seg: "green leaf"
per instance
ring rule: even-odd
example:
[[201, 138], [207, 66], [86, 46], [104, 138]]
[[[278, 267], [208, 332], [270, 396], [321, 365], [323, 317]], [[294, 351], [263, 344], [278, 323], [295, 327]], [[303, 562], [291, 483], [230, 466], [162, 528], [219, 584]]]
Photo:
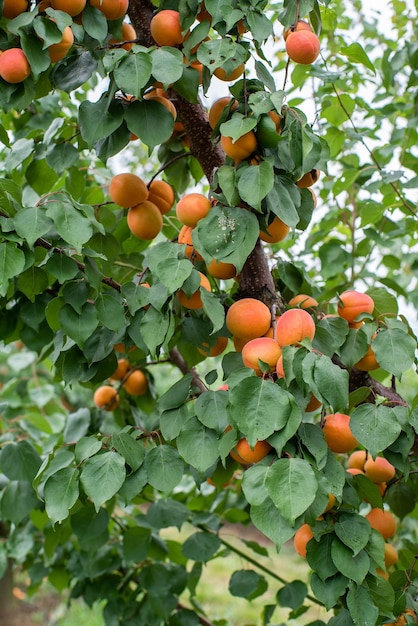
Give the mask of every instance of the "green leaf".
[[51, 73], [51, 81], [56, 88], [68, 93], [78, 88], [91, 78], [92, 74], [97, 70], [98, 62], [89, 51], [77, 51], [67, 56], [56, 64]]
[[66, 304], [59, 310], [59, 318], [62, 325], [62, 331], [77, 343], [81, 345], [88, 339], [97, 327], [98, 324], [97, 313], [94, 305], [87, 303], [82, 308], [80, 314], [76, 312], [70, 304]]
[[393, 316], [397, 316], [399, 311], [398, 302], [396, 297], [390, 293], [385, 288], [375, 287], [371, 287], [365, 292], [374, 300], [374, 309], [373, 314], [375, 318], [379, 318]]
[[7, 242], [5, 243], [0, 243], [0, 296], [5, 296], [7, 292], [9, 280], [17, 276], [22, 272], [25, 265], [25, 254], [19, 249], [15, 243]]
[[86, 460], [82, 467], [81, 474], [81, 484], [86, 494], [93, 502], [97, 513], [103, 503], [111, 499], [118, 491], [121, 487], [126, 477], [125, 462], [124, 458], [116, 452], [110, 451], [95, 456]]
[[344, 576], [340, 574], [336, 574], [333, 576], [327, 578], [326, 581], [322, 581], [320, 577], [314, 572], [311, 577], [310, 584], [315, 597], [322, 602], [327, 610], [332, 609], [335, 605], [340, 597], [344, 594], [349, 582], [349, 580]]
[[321, 536], [318, 540], [310, 541], [307, 546], [307, 560], [309, 565], [315, 573], [319, 576], [322, 581], [327, 581], [332, 576], [338, 573], [338, 569], [332, 560], [331, 549], [336, 535], [329, 533]]
[[179, 452], [184, 461], [201, 472], [203, 472], [216, 463], [219, 457], [218, 444], [218, 439], [215, 432], [201, 424], [196, 418], [191, 417], [184, 425], [177, 439], [177, 444]]
[[307, 587], [305, 583], [299, 580], [294, 581], [285, 585], [278, 591], [277, 595], [277, 599], [280, 606], [284, 607], [288, 607], [295, 610], [299, 608], [303, 603], [308, 592]]
[[268, 585], [265, 578], [252, 570], [238, 570], [233, 573], [229, 581], [229, 592], [233, 596], [245, 598], [249, 601], [261, 595], [267, 591]]
[[355, 42], [346, 47], [340, 48], [340, 53], [348, 58], [352, 63], [358, 63], [363, 65], [369, 69], [375, 74], [376, 72], [374, 65], [369, 58], [364, 49], [358, 42]]
[[210, 391], [208, 390], [200, 395], [195, 402], [194, 409], [197, 417], [202, 424], [207, 427], [215, 430], [220, 433], [223, 433], [228, 424], [228, 419], [226, 407], [228, 402], [227, 394], [223, 394], [215, 391]]
[[309, 353], [305, 358], [302, 365], [304, 380], [307, 382], [315, 396], [325, 405], [331, 407], [334, 412], [344, 409], [348, 406], [348, 389], [349, 375], [347, 371], [342, 369], [333, 363], [330, 357], [323, 355], [317, 355], [313, 353]]
[[338, 539], [334, 539], [331, 548], [331, 553], [332, 559], [336, 567], [343, 575], [361, 585], [369, 569], [370, 564], [370, 560], [366, 552], [362, 549], [357, 555], [353, 555], [353, 551]]
[[178, 381], [171, 386], [160, 398], [158, 402], [159, 411], [165, 411], [178, 408], [185, 403], [189, 395], [192, 381], [192, 374], [186, 374]]
[[142, 142], [146, 144], [151, 152], [154, 147], [166, 141], [171, 136], [174, 126], [174, 120], [172, 114], [159, 102], [150, 99], [139, 102], [131, 102], [125, 113], [125, 120], [130, 131], [137, 135]]
[[119, 294], [100, 293], [96, 300], [96, 305], [98, 320], [105, 326], [113, 331], [117, 332], [124, 328], [126, 322], [125, 311], [122, 301], [122, 299]]
[[[127, 55], [114, 70], [114, 75], [116, 83], [121, 90], [125, 93], [134, 96], [138, 98], [142, 98], [142, 93], [143, 89], [150, 79], [153, 67], [151, 55], [143, 51]], [[131, 102], [129, 109], [131, 108]]]
[[52, 228], [53, 224], [52, 220], [46, 216], [44, 208], [37, 206], [38, 207], [24, 208], [17, 213], [14, 219], [15, 228], [20, 237], [25, 238], [31, 247], [37, 239], [43, 236]]
[[66, 519], [69, 514], [69, 510], [73, 507], [77, 500], [79, 495], [79, 470], [76, 468], [63, 468], [58, 471], [48, 478], [45, 484], [44, 491], [45, 504], [47, 514], [53, 525]]
[[147, 522], [155, 529], [174, 527], [178, 528], [179, 531], [183, 524], [188, 520], [190, 512], [188, 508], [183, 503], [170, 499], [163, 500], [157, 500], [151, 504], [147, 511], [146, 518]]
[[269, 495], [278, 509], [282, 516], [292, 524], [294, 524], [297, 517], [303, 514], [313, 502], [318, 488], [318, 484], [314, 473], [309, 463], [303, 459], [295, 458], [280, 458], [269, 467], [266, 478], [266, 484]]
[[155, 272], [159, 279], [167, 288], [169, 294], [176, 292], [190, 275], [193, 269], [193, 265], [188, 259], [166, 258], [156, 265]]
[[358, 586], [351, 583], [347, 596], [347, 606], [355, 623], [364, 626], [375, 626], [379, 613], [379, 609], [374, 603], [370, 593], [365, 585]]
[[8, 443], [0, 450], [0, 471], [10, 480], [32, 482], [36, 475], [41, 465], [42, 461], [32, 444], [28, 441], [23, 440], [18, 443]]
[[145, 457], [145, 450], [144, 443], [137, 440], [129, 434], [122, 431], [121, 433], [117, 433], [112, 436], [112, 445], [115, 449], [125, 460], [128, 465], [135, 471], [142, 465]]
[[183, 55], [181, 51], [175, 48], [166, 46], [162, 46], [151, 51], [152, 70], [152, 74], [156, 81], [162, 82], [165, 88], [179, 80], [183, 74], [184, 66]]
[[47, 204], [46, 215], [53, 220], [55, 228], [64, 241], [74, 247], [76, 251], [81, 252], [82, 247], [92, 236], [93, 230], [91, 221], [72, 205], [69, 201], [65, 200], [56, 199], [52, 195]]
[[274, 186], [274, 177], [273, 166], [271, 162], [264, 160], [260, 164], [246, 167], [239, 170], [238, 185], [238, 190], [242, 200], [258, 210], [261, 210], [261, 202]]
[[22, 521], [30, 514], [32, 510], [36, 508], [39, 501], [30, 482], [24, 481], [10, 481], [2, 491], [2, 497], [0, 503], [0, 510], [2, 518], [17, 525]]
[[87, 34], [94, 39], [101, 43], [103, 43], [108, 33], [108, 26], [106, 18], [103, 12], [93, 7], [88, 3], [87, 6], [83, 9], [82, 20], [83, 26]]
[[342, 542], [352, 550], [354, 555], [357, 555], [368, 543], [371, 531], [370, 525], [366, 519], [362, 516], [357, 514], [342, 513], [338, 517], [334, 526], [336, 534]]
[[220, 129], [221, 134], [225, 136], [231, 137], [234, 142], [242, 136], [252, 130], [256, 127], [257, 123], [256, 119], [243, 116], [242, 114], [235, 112], [230, 120], [221, 124]]
[[169, 340], [171, 338], [173, 331], [173, 320], [171, 317], [169, 312], [163, 314], [155, 309], [154, 307], [150, 306], [145, 313], [141, 320], [141, 327], [140, 329], [143, 339], [151, 354], [156, 355], [157, 347], [162, 346], [164, 342]]
[[409, 369], [414, 362], [417, 345], [416, 339], [407, 333], [405, 326], [405, 331], [399, 328], [387, 328], [378, 333], [373, 342], [373, 350], [379, 365], [390, 373], [399, 378], [401, 377], [402, 373]]
[[349, 330], [348, 325], [345, 320], [337, 316], [333, 317], [327, 317], [320, 320], [319, 321], [316, 326], [315, 335], [312, 344], [314, 349], [330, 357], [333, 355], [344, 342]]
[[134, 564], [145, 560], [149, 551], [151, 543], [151, 529], [138, 526], [136, 527], [126, 529], [123, 534], [123, 554], [127, 564]]
[[381, 405], [363, 404], [354, 409], [350, 418], [350, 427], [355, 437], [370, 453], [374, 457], [380, 452], [384, 450], [392, 444], [397, 438], [401, 431], [401, 426], [397, 418], [396, 413], [393, 408]]
[[81, 437], [77, 442], [75, 448], [75, 456], [77, 463], [80, 463], [88, 458], [95, 455], [102, 447], [102, 442], [94, 436], [88, 437]]
[[239, 203], [239, 196], [237, 192], [236, 175], [236, 168], [232, 166], [227, 165], [223, 165], [216, 171], [216, 176], [220, 187], [228, 203], [233, 206]]
[[345, 342], [337, 351], [343, 363], [350, 368], [354, 366], [366, 353], [368, 346], [368, 342], [367, 335], [359, 329], [349, 329]]
[[34, 302], [35, 296], [44, 292], [48, 286], [48, 276], [40, 267], [33, 266], [18, 276], [17, 285], [19, 290], [23, 292], [28, 299]]
[[201, 297], [203, 304], [203, 309], [206, 314], [212, 323], [213, 328], [211, 334], [219, 331], [223, 328], [225, 321], [225, 310], [223, 306], [218, 298], [215, 294], [210, 292], [205, 289], [201, 289]]
[[221, 541], [217, 535], [207, 532], [196, 532], [188, 537], [182, 545], [182, 553], [189, 559], [199, 562], [206, 562], [211, 559], [221, 546]]
[[252, 521], [257, 529], [264, 533], [276, 546], [277, 550], [292, 537], [294, 533], [294, 529], [284, 517], [282, 516], [273, 502], [270, 498], [266, 498], [262, 503], [258, 504], [252, 505], [250, 511]]
[[[123, 121], [123, 106], [119, 103], [112, 103], [108, 96], [105, 92], [97, 102], [92, 102], [85, 100], [80, 104], [79, 111], [79, 121], [81, 133], [83, 138], [91, 148], [99, 140], [109, 136], [120, 127]], [[96, 124], [98, 119], [100, 119], [100, 124]]]
[[182, 460], [176, 449], [168, 445], [159, 445], [149, 451], [145, 458], [145, 467], [147, 471], [149, 483], [156, 489], [166, 494], [170, 493], [173, 489], [180, 481], [183, 475], [184, 465]]
[[267, 207], [272, 214], [276, 215], [286, 224], [291, 228], [295, 228], [298, 223], [300, 218], [297, 209], [300, 204], [300, 191], [297, 187], [288, 177], [276, 175], [273, 188], [269, 192], [266, 197]]

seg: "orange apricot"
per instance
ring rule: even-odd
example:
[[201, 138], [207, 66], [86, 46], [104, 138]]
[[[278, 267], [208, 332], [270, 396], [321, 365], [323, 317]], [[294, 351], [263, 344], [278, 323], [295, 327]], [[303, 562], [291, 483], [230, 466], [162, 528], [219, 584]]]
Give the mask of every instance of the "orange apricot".
[[278, 378], [285, 378], [285, 374], [283, 366], [283, 360], [282, 356], [280, 356], [276, 364], [276, 373]]
[[52, 8], [56, 10], [60, 10], [68, 14], [73, 17], [77, 15], [82, 12], [86, 5], [86, 0], [50, 0]]
[[257, 145], [256, 135], [253, 131], [249, 131], [234, 141], [231, 137], [222, 135], [221, 138], [221, 145], [226, 155], [233, 159], [235, 163], [238, 163], [249, 157], [256, 149]]
[[258, 376], [262, 375], [262, 370], [260, 369], [259, 360], [261, 360], [269, 366], [270, 373], [274, 371], [278, 360], [281, 355], [281, 349], [276, 340], [268, 337], [258, 337], [246, 342], [241, 351], [243, 363], [244, 363], [245, 367], [252, 368]]
[[314, 536], [313, 532], [310, 526], [306, 522], [299, 527], [294, 536], [293, 543], [295, 550], [301, 557], [306, 558], [307, 548], [308, 543]]
[[298, 20], [296, 24], [288, 29], [284, 30], [283, 35], [284, 40], [286, 41], [286, 40], [290, 34], [290, 33], [302, 30], [312, 31], [312, 29], [309, 23], [303, 20]]
[[359, 474], [364, 475], [364, 471], [361, 470], [361, 469], [354, 467], [346, 469], [346, 472], [352, 475], [357, 475]]
[[392, 537], [396, 533], [397, 524], [396, 520], [394, 516], [390, 511], [377, 508], [372, 508], [366, 516], [366, 518], [369, 522], [372, 528], [380, 532], [384, 539], [388, 539]]
[[2, 12], [2, 16], [8, 19], [12, 19], [16, 17], [22, 13], [27, 10], [28, 4], [28, 0], [3, 0], [3, 8]]
[[184, 42], [184, 37], [180, 21], [180, 15], [178, 11], [168, 9], [157, 12], [152, 18], [150, 26], [152, 37], [159, 46], [176, 46]]
[[364, 471], [366, 475], [372, 482], [376, 483], [380, 483], [389, 481], [395, 476], [396, 470], [394, 466], [384, 457], [376, 457], [374, 460], [370, 455], [366, 461], [364, 467]]
[[180, 303], [186, 308], [194, 310], [203, 308], [203, 303], [201, 298], [200, 289], [203, 288], [210, 292], [211, 288], [210, 283], [207, 277], [201, 272], [199, 272], [200, 278], [200, 288], [195, 292], [189, 296], [182, 290], [177, 291], [177, 297]]
[[128, 394], [136, 396], [143, 395], [147, 392], [148, 388], [148, 381], [146, 376], [143, 371], [139, 370], [133, 370], [129, 375], [126, 380], [123, 384], [123, 387]]
[[259, 238], [264, 242], [273, 243], [277, 243], [285, 239], [290, 231], [290, 227], [283, 222], [278, 216], [275, 216], [272, 221], [267, 227], [265, 231], [260, 230]]
[[109, 385], [102, 385], [95, 390], [93, 398], [94, 404], [100, 409], [108, 411], [112, 411], [118, 406], [119, 402], [119, 396], [116, 389]]
[[116, 369], [110, 377], [113, 380], [122, 380], [126, 375], [130, 369], [131, 368], [130, 364], [128, 360], [124, 358], [120, 358], [122, 359], [118, 359], [118, 363]]
[[177, 112], [175, 107], [173, 103], [167, 98], [163, 96], [153, 94], [153, 92], [149, 92], [151, 93], [146, 93], [143, 97], [147, 100], [151, 100], [157, 102], [161, 104], [170, 112], [175, 120], [177, 116]]
[[105, 16], [107, 20], [115, 20], [119, 19], [125, 15], [128, 9], [129, 4], [129, 0], [90, 0], [90, 5], [91, 5], [101, 11]]
[[278, 319], [276, 329], [276, 339], [281, 347], [291, 345], [298, 344], [305, 339], [312, 341], [315, 334], [315, 324], [310, 314], [302, 309], [291, 309], [284, 312]]
[[150, 240], [154, 239], [160, 232], [162, 228], [163, 222], [161, 213], [155, 204], [147, 200], [129, 209], [127, 216], [127, 220], [128, 226], [132, 233], [139, 239]]
[[270, 444], [266, 441], [257, 441], [254, 447], [255, 448], [251, 448], [248, 442], [244, 437], [238, 441], [233, 450], [233, 452], [242, 460], [239, 462], [246, 464], [251, 464], [259, 462], [263, 458], [268, 455], [272, 448]]
[[121, 28], [121, 39], [110, 38], [109, 44], [117, 44], [121, 42], [128, 42], [130, 43], [125, 43], [120, 47], [128, 51], [132, 48], [134, 42], [137, 38], [137, 34], [134, 28], [131, 24], [127, 22], [123, 22]]
[[148, 189], [144, 181], [137, 175], [130, 173], [122, 173], [114, 176], [110, 183], [109, 194], [113, 202], [118, 205], [125, 208], [132, 207], [148, 199], [149, 193]]
[[308, 65], [314, 62], [318, 56], [320, 51], [320, 41], [316, 34], [308, 30], [300, 30], [290, 33], [286, 40], [286, 50], [288, 55], [291, 60], [299, 64]]
[[[208, 115], [209, 123], [212, 129], [215, 128], [223, 112], [228, 105], [232, 102], [233, 98], [228, 96], [224, 96], [214, 101], [210, 108]], [[238, 103], [235, 99], [231, 107], [231, 112], [238, 107]]]
[[347, 465], [348, 468], [355, 468], [360, 469], [364, 473], [364, 466], [366, 461], [368, 457], [366, 450], [357, 450], [352, 452], [348, 458]]
[[185, 252], [186, 257], [196, 261], [200, 261], [203, 260], [202, 256], [198, 253], [194, 247], [192, 237], [193, 227], [184, 225], [180, 230], [178, 236], [178, 243], [186, 245]]
[[260, 300], [253, 298], [243, 298], [233, 303], [229, 308], [226, 315], [226, 325], [228, 329], [233, 336], [248, 340], [263, 336], [269, 328], [271, 323], [271, 314], [269, 308]]
[[299, 188], [308, 188], [312, 186], [319, 178], [320, 174], [320, 170], [318, 169], [312, 169], [312, 170], [304, 174], [296, 183]]
[[149, 193], [148, 200], [152, 202], [157, 206], [161, 213], [163, 215], [169, 212], [174, 204], [175, 196], [173, 187], [168, 183], [162, 180], [153, 180], [149, 186]]
[[48, 51], [51, 62], [53, 63], [57, 62], [65, 57], [71, 48], [74, 42], [74, 35], [72, 30], [70, 26], [66, 26], [62, 34], [62, 37], [60, 42], [53, 44], [48, 47]]
[[208, 342], [203, 342], [199, 348], [198, 346], [198, 350], [202, 355], [211, 357], [216, 356], [222, 353], [226, 349], [228, 342], [228, 338], [223, 336], [219, 336], [216, 341], [214, 345], [210, 346]]
[[318, 409], [322, 404], [322, 402], [316, 398], [312, 393], [311, 397], [307, 404], [305, 408], [305, 412], [312, 412]]
[[350, 428], [350, 416], [346, 414], [338, 413], [330, 414], [325, 417], [323, 432], [328, 447], [335, 453], [343, 453], [352, 451], [358, 444], [358, 442], [354, 436]]
[[387, 542], [385, 542], [384, 549], [384, 560], [386, 568], [387, 568], [395, 564], [398, 560], [398, 553], [395, 547], [391, 544]]
[[[366, 354], [353, 366], [357, 369], [361, 371], [372, 371], [379, 368], [380, 366], [377, 360], [374, 352], [371, 346], [369, 344]], [[361, 321], [361, 326], [363, 323]], [[351, 328], [351, 323], [350, 326]]]
[[216, 68], [214, 72], [215, 76], [222, 81], [227, 82], [231, 82], [235, 80], [241, 76], [244, 72], [245, 68], [245, 64], [243, 63], [236, 68], [227, 74], [225, 70], [221, 67]]
[[207, 197], [199, 193], [191, 193], [186, 195], [177, 203], [176, 210], [176, 214], [181, 223], [187, 226], [195, 227], [198, 221], [207, 215], [211, 208], [211, 203]]
[[363, 313], [372, 314], [374, 309], [374, 300], [367, 294], [352, 290], [348, 290], [340, 294], [338, 301], [337, 308], [338, 315], [350, 323], [353, 323], [359, 315]]
[[23, 82], [30, 75], [31, 71], [29, 63], [25, 54], [21, 48], [9, 48], [0, 55], [0, 77], [7, 82], [13, 84]]
[[318, 302], [311, 296], [304, 294], [298, 294], [289, 300], [288, 305], [294, 307], [299, 306], [300, 308], [305, 309], [318, 306]]
[[235, 277], [237, 272], [236, 268], [233, 264], [220, 261], [215, 261], [217, 260], [213, 259], [207, 266], [208, 273], [215, 278], [220, 279], [230, 279]]

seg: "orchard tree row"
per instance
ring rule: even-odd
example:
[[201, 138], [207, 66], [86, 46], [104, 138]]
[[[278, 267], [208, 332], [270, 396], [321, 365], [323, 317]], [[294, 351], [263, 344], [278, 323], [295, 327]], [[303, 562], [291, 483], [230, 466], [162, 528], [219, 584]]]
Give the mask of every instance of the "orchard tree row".
[[[0, 386], [0, 617], [4, 626], [18, 624], [12, 575], [24, 570], [33, 594], [47, 581], [90, 605], [102, 601], [107, 626], [220, 626], [239, 622], [200, 603], [199, 582], [209, 561], [239, 555], [243, 568], [229, 571], [229, 595], [263, 602], [258, 624], [294, 623], [315, 626], [366, 626], [417, 623], [418, 383], [416, 365], [418, 135], [416, 93], [418, 71], [417, 19], [407, 1], [389, 2], [385, 18], [367, 3], [308, 0], [161, 1], [158, 5], [145, 0], [3, 0], [0, 4], [0, 160]], [[303, 582], [262, 563], [268, 552], [260, 536], [278, 551], [292, 546], [295, 560], [305, 559], [310, 573]], [[240, 523], [254, 530], [255, 539], [230, 542], [223, 529]]]

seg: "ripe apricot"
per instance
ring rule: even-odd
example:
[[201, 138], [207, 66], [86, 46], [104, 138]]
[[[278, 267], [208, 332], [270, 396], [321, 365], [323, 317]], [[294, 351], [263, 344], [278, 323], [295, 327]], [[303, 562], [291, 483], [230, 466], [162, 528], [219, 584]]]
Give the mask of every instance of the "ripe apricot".
[[338, 315], [350, 323], [353, 323], [359, 315], [363, 313], [372, 314], [374, 309], [374, 300], [367, 294], [352, 290], [348, 290], [340, 294], [338, 301], [337, 308]]
[[136, 396], [143, 395], [147, 392], [148, 388], [148, 381], [146, 376], [143, 371], [139, 370], [133, 370], [129, 375], [125, 382], [123, 383], [123, 387], [128, 394]]
[[363, 473], [365, 463], [368, 456], [366, 450], [357, 450], [352, 452], [348, 458], [347, 465], [348, 468], [355, 468], [360, 469]]
[[222, 135], [221, 138], [221, 145], [226, 155], [233, 159], [236, 164], [247, 158], [256, 150], [257, 144], [256, 136], [253, 131], [249, 131], [234, 141], [231, 137]]
[[353, 467], [354, 468], [349, 468], [345, 471], [348, 473], [352, 475], [357, 475], [359, 474], [364, 475], [364, 471], [361, 470], [361, 469]]
[[284, 30], [283, 35], [285, 42], [290, 34], [290, 33], [299, 31], [304, 30], [313, 32], [312, 31], [312, 29], [309, 23], [303, 20], [298, 20], [296, 24], [297, 25], [295, 25], [288, 29]]
[[129, 4], [129, 0], [90, 0], [90, 4], [94, 7], [100, 10], [105, 16], [107, 20], [115, 20], [119, 19], [125, 15], [128, 9]]
[[302, 309], [291, 309], [284, 312], [278, 319], [276, 329], [276, 339], [281, 347], [289, 345], [299, 344], [303, 339], [313, 340], [315, 333], [315, 324], [310, 314]]
[[174, 204], [175, 196], [173, 187], [168, 183], [162, 180], [153, 180], [149, 186], [149, 193], [148, 200], [152, 202], [157, 206], [161, 213], [163, 215], [169, 212]]
[[289, 306], [295, 307], [298, 306], [303, 309], [307, 309], [311, 307], [314, 307], [318, 306], [318, 302], [313, 297], [306, 294], [297, 294], [292, 298], [288, 301]]
[[2, 12], [2, 16], [8, 19], [12, 19], [16, 17], [22, 13], [27, 10], [28, 4], [28, 0], [3, 0], [3, 8]]
[[22, 82], [31, 74], [31, 69], [26, 56], [22, 49], [18, 48], [9, 48], [0, 55], [0, 77], [7, 82], [13, 84]]
[[264, 242], [273, 243], [277, 243], [285, 239], [290, 231], [290, 227], [283, 222], [278, 216], [275, 216], [272, 221], [267, 227], [266, 231], [260, 230], [259, 238]]
[[127, 216], [128, 227], [134, 235], [140, 239], [148, 240], [152, 240], [160, 233], [163, 223], [162, 216], [157, 206], [148, 200], [140, 203], [129, 209]]
[[60, 42], [53, 44], [48, 47], [48, 52], [52, 63], [57, 62], [65, 57], [72, 46], [74, 42], [74, 35], [72, 30], [70, 26], [66, 26], [62, 34], [62, 38]]
[[130, 364], [128, 360], [123, 358], [119, 359], [118, 358], [118, 363], [116, 369], [110, 377], [113, 380], [122, 380], [126, 375], [130, 369]]
[[217, 356], [223, 352], [226, 348], [228, 343], [228, 338], [223, 336], [219, 336], [216, 341], [214, 345], [210, 346], [208, 342], [203, 342], [199, 348], [198, 346], [198, 351], [203, 355], [212, 357]]
[[[417, 623], [417, 616], [414, 610], [407, 608], [404, 613], [400, 616], [398, 618], [396, 621], [388, 624], [385, 626], [390, 626], [391, 624], [394, 626], [404, 626], [408, 623]], [[412, 621], [406, 617], [409, 616], [413, 618], [413, 622], [410, 622]]]
[[270, 369], [270, 373], [274, 371], [278, 360], [281, 355], [281, 349], [277, 342], [273, 339], [268, 337], [259, 337], [246, 342], [242, 349], [242, 359], [245, 367], [251, 368], [255, 371], [257, 375], [263, 375], [259, 365], [259, 359], [268, 365]]
[[234, 278], [236, 275], [236, 268], [233, 264], [220, 261], [213, 259], [207, 266], [208, 273], [215, 278], [224, 280]]
[[109, 385], [103, 385], [98, 387], [94, 393], [93, 400], [96, 406], [100, 409], [108, 411], [112, 411], [118, 406], [119, 402], [119, 396], [116, 389]]
[[211, 208], [211, 204], [208, 198], [202, 194], [198, 193], [191, 193], [186, 195], [177, 203], [176, 210], [176, 214], [181, 223], [187, 226], [195, 227], [198, 221], [207, 215]]
[[194, 310], [203, 308], [203, 303], [201, 298], [200, 289], [201, 288], [211, 291], [210, 283], [207, 277], [203, 273], [199, 272], [200, 277], [200, 288], [190, 296], [189, 298], [183, 290], [177, 291], [177, 297], [180, 303], [186, 308]]
[[314, 62], [318, 56], [320, 51], [320, 41], [316, 34], [308, 30], [301, 30], [290, 33], [286, 40], [286, 50], [288, 55], [291, 60], [299, 64], [308, 65]]
[[67, 13], [71, 16], [75, 16], [82, 12], [86, 5], [86, 0], [50, 0], [52, 8], [56, 10], [60, 10]]
[[150, 27], [152, 37], [159, 46], [176, 46], [184, 42], [184, 37], [182, 33], [182, 29], [180, 21], [180, 15], [178, 11], [168, 9], [162, 10], [155, 14], [151, 21]]
[[376, 457], [374, 460], [370, 455], [365, 463], [364, 467], [364, 471], [366, 475], [372, 482], [376, 483], [380, 483], [384, 482], [389, 481], [395, 476], [396, 470], [394, 466], [384, 457]]
[[346, 414], [337, 413], [326, 415], [323, 429], [323, 433], [328, 446], [334, 453], [342, 453], [349, 452], [357, 447], [358, 443], [350, 428], [350, 416]]
[[311, 397], [307, 404], [305, 408], [305, 412], [312, 412], [318, 409], [322, 404], [322, 402], [316, 398], [312, 393]]
[[285, 374], [283, 366], [283, 360], [282, 356], [280, 356], [276, 364], [276, 373], [278, 378], [285, 378]]
[[127, 22], [123, 22], [121, 26], [121, 39], [119, 40], [112, 37], [109, 41], [110, 44], [116, 44], [122, 42], [130, 42], [120, 46], [120, 47], [128, 51], [132, 48], [134, 40], [138, 39], [137, 38], [137, 34], [134, 28], [131, 24]]
[[208, 21], [212, 22], [212, 17], [211, 15], [207, 10], [205, 5], [203, 1], [200, 5], [199, 11], [196, 16], [196, 20], [200, 22], [204, 21]]
[[304, 174], [296, 183], [299, 188], [308, 188], [312, 186], [319, 178], [320, 174], [320, 170], [318, 169], [312, 169], [312, 170]]
[[227, 82], [231, 82], [235, 80], [241, 76], [244, 72], [245, 68], [245, 64], [243, 63], [236, 68], [227, 74], [225, 70], [221, 67], [218, 67], [214, 72], [215, 76], [222, 81]]
[[180, 230], [178, 236], [178, 243], [186, 245], [185, 252], [186, 257], [192, 260], [199, 261], [203, 260], [202, 256], [198, 253], [194, 247], [192, 237], [193, 227], [184, 225]]
[[124, 208], [132, 207], [148, 199], [149, 193], [148, 189], [144, 181], [137, 175], [130, 173], [122, 173], [114, 176], [110, 183], [109, 194], [113, 202]]
[[257, 299], [253, 298], [243, 298], [233, 303], [229, 308], [226, 315], [226, 325], [231, 334], [248, 341], [248, 340], [263, 336], [269, 328], [271, 323], [271, 314], [269, 309], [264, 303]]
[[[357, 369], [361, 371], [372, 371], [379, 368], [380, 366], [377, 360], [374, 352], [371, 346], [369, 344], [366, 354], [353, 366]], [[360, 323], [362, 326], [363, 322]], [[350, 323], [350, 328], [352, 325]]]
[[257, 441], [253, 449], [250, 446], [248, 442], [245, 438], [241, 438], [237, 443], [233, 450], [238, 456], [244, 464], [251, 464], [259, 462], [263, 458], [268, 455], [272, 448], [270, 444], [266, 441]]
[[310, 526], [306, 522], [299, 527], [294, 536], [293, 543], [295, 550], [301, 557], [306, 558], [307, 548], [308, 543], [314, 536], [313, 532]]
[[395, 564], [398, 560], [398, 553], [395, 547], [391, 544], [387, 542], [385, 542], [384, 549], [384, 560], [386, 568], [387, 568]]
[[384, 539], [392, 538], [396, 531], [397, 525], [396, 519], [390, 511], [377, 508], [372, 508], [370, 512], [366, 516], [366, 518], [369, 522], [372, 528], [380, 532]]
[[161, 104], [170, 112], [174, 119], [176, 119], [177, 115], [177, 113], [176, 109], [174, 105], [169, 99], [164, 96], [158, 95], [153, 94], [153, 92], [151, 92], [144, 95], [144, 99], [148, 100], [152, 100], [160, 103]]
[[238, 102], [231, 97], [225, 96], [220, 98], [213, 102], [209, 111], [208, 115], [209, 123], [212, 129], [214, 129], [218, 123], [219, 120], [226, 107], [233, 101], [233, 103], [231, 106], [231, 112], [238, 107]]

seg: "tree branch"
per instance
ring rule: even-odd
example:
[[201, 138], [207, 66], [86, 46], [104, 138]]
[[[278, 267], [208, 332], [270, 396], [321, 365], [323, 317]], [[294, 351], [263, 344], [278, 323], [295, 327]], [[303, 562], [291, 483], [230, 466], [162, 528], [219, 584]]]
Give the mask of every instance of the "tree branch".
[[170, 362], [174, 365], [184, 374], [192, 374], [193, 383], [202, 393], [208, 390], [207, 388], [193, 367], [190, 368], [180, 353], [178, 348], [174, 347], [169, 351]]

